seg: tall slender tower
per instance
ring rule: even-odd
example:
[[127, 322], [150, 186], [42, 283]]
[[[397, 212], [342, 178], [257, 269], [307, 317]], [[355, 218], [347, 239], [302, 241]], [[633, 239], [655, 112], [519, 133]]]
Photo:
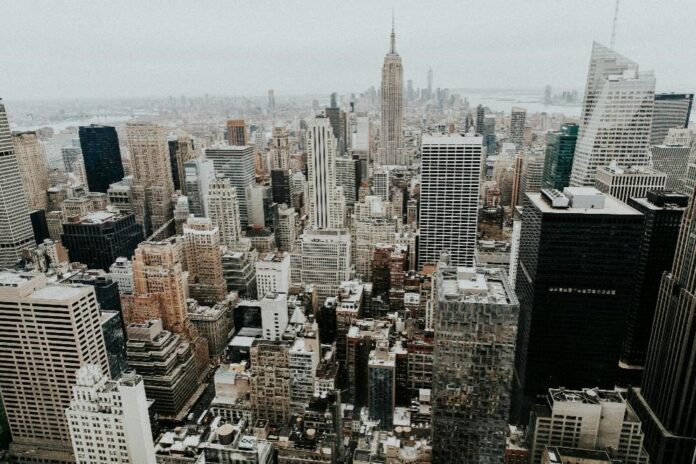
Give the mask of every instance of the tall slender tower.
[[650, 164], [650, 139], [654, 105], [655, 78], [652, 72], [639, 72], [638, 64], [600, 44], [594, 42], [589, 69], [581, 118], [580, 134], [577, 143], [570, 182], [571, 186], [594, 186], [597, 168], [608, 165], [614, 159], [620, 167]]
[[241, 230], [239, 206], [237, 198], [237, 189], [233, 186], [229, 180], [223, 177], [219, 177], [210, 184], [206, 208], [210, 219], [215, 226], [219, 228], [221, 244], [232, 250], [236, 249], [239, 243], [241, 236]]
[[390, 50], [385, 57], [382, 70], [381, 93], [381, 122], [380, 145], [377, 161], [382, 165], [402, 165], [406, 164], [403, 154], [402, 126], [403, 100], [402, 96], [403, 88], [403, 74], [401, 58], [397, 53], [395, 47], [395, 37], [394, 26], [392, 22], [391, 43]]
[[0, 267], [11, 267], [20, 259], [22, 249], [34, 246], [34, 237], [29, 212], [27, 197], [21, 183], [17, 181], [20, 176], [17, 159], [14, 150], [4, 105], [0, 99]]
[[133, 171], [133, 185], [134, 207], [137, 220], [143, 227], [147, 238], [173, 218], [173, 206], [171, 200], [174, 189], [173, 181], [171, 175], [171, 164], [168, 146], [163, 127], [149, 123], [129, 123], [126, 127], [127, 140], [131, 158], [131, 164]]
[[645, 445], [652, 463], [659, 464], [673, 463], [680, 464], [691, 464], [696, 446], [696, 367], [694, 363], [696, 357], [696, 202], [692, 199], [682, 218], [681, 230], [671, 272], [663, 275], [658, 298], [641, 390], [633, 393], [631, 400], [645, 428]]
[[307, 156], [308, 178], [308, 207], [309, 223], [311, 228], [322, 229], [337, 227], [332, 218], [332, 210], [336, 193], [336, 161], [337, 141], [333, 134], [329, 118], [323, 116], [319, 116], [310, 121], [310, 126], [308, 130]]
[[38, 139], [36, 132], [31, 131], [29, 132], [16, 132], [12, 135], [15, 152], [19, 168], [21, 182], [26, 194], [30, 209], [33, 210], [41, 209], [46, 210], [48, 205], [48, 198], [47, 194], [48, 184], [48, 172], [43, 147]]

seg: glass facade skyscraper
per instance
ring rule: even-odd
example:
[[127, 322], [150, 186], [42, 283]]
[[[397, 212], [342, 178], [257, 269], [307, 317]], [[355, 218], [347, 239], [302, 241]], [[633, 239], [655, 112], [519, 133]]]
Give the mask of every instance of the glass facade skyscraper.
[[542, 183], [542, 187], [561, 190], [569, 185], [578, 133], [578, 125], [571, 123], [561, 125], [560, 131], [554, 132], [547, 134], [547, 140], [545, 162]]
[[110, 184], [120, 181], [124, 176], [124, 172], [117, 133], [114, 127], [91, 124], [93, 125], [79, 127], [79, 133], [80, 145], [82, 150], [85, 170], [89, 191], [106, 193]]

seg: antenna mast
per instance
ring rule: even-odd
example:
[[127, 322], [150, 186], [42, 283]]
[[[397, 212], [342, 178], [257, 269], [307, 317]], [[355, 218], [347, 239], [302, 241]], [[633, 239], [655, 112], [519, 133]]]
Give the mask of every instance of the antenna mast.
[[616, 32], [618, 19], [619, 5], [620, 0], [616, 0], [615, 7], [614, 17], [613, 22], [612, 33], [610, 43], [610, 47], [613, 51], [614, 48], [616, 36]]

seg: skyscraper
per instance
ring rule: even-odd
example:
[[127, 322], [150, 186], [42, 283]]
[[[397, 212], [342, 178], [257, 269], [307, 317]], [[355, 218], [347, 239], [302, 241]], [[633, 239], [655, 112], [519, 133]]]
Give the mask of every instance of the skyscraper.
[[70, 390], [75, 381], [75, 372], [85, 363], [98, 364], [103, 372], [108, 372], [108, 361], [94, 288], [90, 286], [50, 285], [43, 274], [0, 272], [0, 337], [4, 346], [0, 353], [0, 390], [8, 417], [13, 439], [10, 450], [14, 462], [39, 462], [62, 463], [74, 462], [65, 410], [70, 406]]
[[175, 190], [180, 190], [186, 196], [184, 177], [184, 167], [186, 162], [198, 158], [198, 154], [194, 146], [193, 139], [189, 136], [180, 136], [176, 138], [168, 140], [171, 169], [171, 174]]
[[219, 146], [205, 149], [205, 157], [213, 162], [215, 173], [229, 179], [230, 183], [236, 188], [237, 198], [239, 205], [239, 217], [242, 229], [246, 229], [249, 224], [247, 192], [249, 188], [253, 185], [255, 180], [254, 161], [254, 148], [250, 146]]
[[687, 464], [692, 462], [696, 445], [696, 376], [694, 372], [694, 360], [696, 356], [696, 261], [696, 201], [692, 198], [683, 216], [680, 234], [671, 272], [663, 275], [655, 313], [641, 390], [635, 392], [631, 401], [644, 426], [646, 436], [645, 445], [653, 464]]
[[644, 215], [643, 233], [640, 247], [639, 262], [635, 270], [636, 278], [635, 303], [631, 305], [626, 319], [627, 323], [620, 361], [621, 376], [619, 385], [626, 386], [630, 385], [639, 386], [644, 366], [662, 275], [671, 270], [680, 229], [681, 219], [689, 199], [686, 195], [662, 190], [648, 191], [645, 198], [634, 197], [627, 199], [626, 203]]
[[478, 204], [483, 144], [483, 138], [479, 136], [464, 136], [456, 134], [433, 136], [423, 136], [421, 148], [421, 185], [419, 222], [421, 234], [419, 248], [419, 269], [426, 263], [437, 263], [442, 252], [448, 252], [453, 266], [472, 266], [474, 261], [478, 214]]
[[656, 145], [651, 146], [651, 150], [653, 165], [655, 169], [667, 175], [666, 188], [675, 191], [685, 193], [684, 179], [684, 175], [687, 170], [688, 165], [693, 142], [693, 133], [688, 129], [677, 129], [673, 128], [669, 129], [667, 137], [663, 141]]
[[185, 162], [183, 167], [184, 177], [182, 181], [188, 200], [189, 212], [197, 217], [203, 217], [208, 215], [207, 204], [210, 186], [216, 176], [213, 162], [211, 160], [198, 158]]
[[615, 160], [619, 166], [645, 165], [649, 163], [650, 133], [654, 106], [655, 77], [651, 72], [639, 72], [637, 64], [608, 48], [595, 42], [592, 51], [581, 118], [580, 134], [577, 143], [570, 182], [571, 186], [593, 186], [597, 169]]
[[684, 128], [688, 127], [694, 94], [685, 94], [663, 93], [654, 95], [654, 110], [651, 127], [650, 142], [651, 145], [658, 145], [664, 143], [665, 138], [668, 134], [669, 129], [676, 128]]
[[626, 203], [630, 197], [636, 197], [645, 198], [648, 191], [664, 189], [667, 181], [667, 175], [647, 166], [620, 167], [613, 162], [608, 166], [599, 167], [596, 172], [595, 187], [600, 191], [606, 194], [611, 195]]
[[384, 59], [382, 71], [381, 92], [381, 120], [379, 153], [376, 162], [382, 165], [402, 165], [407, 164], [404, 155], [402, 130], [403, 114], [403, 72], [401, 58], [397, 53], [395, 47], [395, 31], [392, 23], [391, 42], [390, 50]]
[[48, 180], [48, 174], [44, 150], [35, 131], [29, 132], [16, 132], [12, 134], [12, 138], [15, 154], [19, 168], [20, 180], [26, 194], [30, 210], [42, 209], [47, 210], [48, 200], [47, 190], [49, 185]]
[[520, 305], [520, 318], [516, 352], [516, 385], [514, 421], [526, 421], [531, 404], [537, 395], [542, 395], [551, 387], [583, 388], [588, 385], [613, 389], [617, 376], [621, 345], [626, 328], [626, 319], [635, 291], [635, 277], [643, 223], [643, 215], [613, 197], [605, 195], [593, 188], [566, 188], [563, 194], [555, 189], [525, 194], [518, 264], [516, 290]]
[[79, 136], [89, 190], [93, 192], [101, 192], [106, 193], [110, 184], [123, 180], [124, 172], [117, 133], [114, 127], [91, 124], [91, 126], [79, 126]]
[[457, 462], [466, 463], [501, 462], [506, 443], [505, 432], [508, 421], [519, 304], [503, 272], [496, 271], [487, 273], [464, 267], [451, 267], [441, 262], [434, 279], [435, 295], [434, 327], [435, 337], [433, 357], [432, 425], [434, 462]]
[[223, 277], [219, 229], [213, 224], [209, 218], [189, 218], [183, 227], [183, 232], [186, 250], [186, 254], [189, 288], [190, 296], [201, 304], [212, 306], [219, 301], [223, 300], [226, 294], [226, 282]]
[[145, 323], [153, 319], [160, 319], [164, 329], [176, 334], [180, 334], [191, 343], [195, 359], [195, 369], [199, 378], [208, 371], [208, 353], [206, 341], [200, 336], [188, 317], [186, 299], [187, 293], [186, 289], [187, 275], [182, 269], [182, 255], [184, 251], [173, 237], [167, 240], [155, 242], [147, 241], [140, 244], [135, 253], [132, 264], [133, 274], [133, 293], [121, 295], [124, 320], [127, 324], [134, 323]]
[[546, 153], [542, 184], [542, 188], [549, 188], [561, 190], [569, 185], [578, 133], [578, 124], [567, 123], [562, 125], [560, 131], [552, 132], [548, 133], [546, 137]]
[[325, 108], [325, 115], [329, 118], [334, 136], [337, 142], [337, 155], [341, 155], [345, 153], [346, 149], [347, 129], [347, 122], [346, 113], [340, 109], [337, 103], [337, 95], [335, 92], [331, 94], [330, 105], [329, 107]]
[[[146, 238], [170, 222], [173, 218], [173, 205], [171, 200], [174, 189], [171, 173], [171, 167], [169, 151], [163, 127], [150, 123], [127, 123], [126, 128], [127, 141], [131, 159], [131, 166], [133, 173], [133, 184], [132, 188], [135, 214], [137, 222], [142, 225]], [[168, 235], [166, 229], [163, 234]]]
[[241, 231], [239, 205], [236, 188], [232, 186], [230, 180], [223, 177], [219, 177], [210, 183], [207, 199], [207, 208], [208, 216], [212, 222], [219, 230], [221, 244], [231, 250], [235, 250], [239, 243], [241, 236]]
[[128, 464], [132, 463], [155, 464], [156, 460], [148, 410], [148, 405], [142, 377], [132, 372], [126, 374], [118, 380], [110, 380], [98, 365], [85, 364], [76, 373], [77, 382], [73, 388], [73, 398], [66, 413], [74, 452], [77, 464], [110, 463]]
[[326, 298], [337, 295], [341, 282], [349, 280], [351, 268], [350, 264], [351, 250], [350, 236], [346, 230], [306, 230], [300, 238], [298, 254], [300, 258], [301, 276], [301, 282], [307, 285], [312, 284], [316, 286], [319, 299], [319, 304], [323, 304]]
[[289, 167], [289, 159], [290, 153], [289, 136], [287, 128], [283, 127], [273, 127], [271, 150], [271, 157], [272, 169], [280, 169], [287, 170]]
[[29, 208], [26, 194], [19, 179], [20, 175], [17, 159], [14, 152], [12, 140], [4, 104], [0, 101], [0, 188], [2, 192], [0, 199], [0, 268], [13, 267], [21, 257], [21, 251], [26, 248], [34, 248], [35, 242], [29, 212]]
[[328, 117], [318, 116], [310, 121], [310, 126], [308, 130], [307, 157], [308, 185], [308, 205], [309, 227], [318, 229], [333, 228], [342, 226], [335, 223], [333, 207], [335, 203], [334, 199], [336, 195], [336, 162], [337, 142], [335, 138]]
[[524, 145], [524, 131], [526, 120], [526, 109], [523, 108], [513, 107], [511, 111], [510, 134], [510, 142], [514, 144], [518, 150]]
[[62, 244], [68, 249], [70, 261], [83, 263], [91, 269], [102, 269], [107, 271], [119, 256], [130, 258], [138, 245], [143, 239], [142, 229], [136, 222], [133, 213], [121, 213], [117, 210], [109, 210], [90, 213], [77, 219], [72, 219], [63, 224]]
[[227, 141], [229, 145], [234, 146], [244, 146], [248, 144], [248, 141], [245, 123], [244, 119], [236, 119], [232, 120], [227, 120]]

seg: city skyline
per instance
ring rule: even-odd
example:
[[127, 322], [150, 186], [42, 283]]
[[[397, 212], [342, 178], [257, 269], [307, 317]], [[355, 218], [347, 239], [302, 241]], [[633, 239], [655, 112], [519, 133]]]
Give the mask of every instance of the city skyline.
[[[370, 10], [363, 5], [334, 5], [335, 18], [326, 21], [315, 8], [298, 8], [273, 4], [241, 4], [231, 8], [224, 2], [211, 2], [208, 8], [195, 8], [183, 2], [136, 4], [56, 5], [38, 1], [31, 10], [37, 27], [23, 28], [27, 2], [6, 8], [7, 22], [0, 34], [0, 41], [6, 45], [5, 70], [0, 80], [6, 99], [141, 97], [189, 94], [264, 96], [273, 88], [278, 99], [285, 95], [359, 91], [379, 84], [379, 64], [383, 55], [384, 32], [389, 26], [393, 7], [401, 54], [404, 58], [405, 81], [412, 78], [416, 87], [425, 88], [428, 69], [434, 69], [434, 87], [463, 88], [535, 88], [550, 84], [557, 87], [581, 88], [589, 55], [586, 44], [594, 40], [609, 46], [615, 2], [595, 0], [581, 9], [568, 2], [534, 2], [534, 9], [525, 1], [489, 3], [485, 9], [464, 8], [458, 3], [441, 2], [438, 8], [424, 8], [412, 2], [383, 4]], [[683, 0], [670, 3], [683, 14], [673, 15], [653, 1], [624, 3], [619, 10], [615, 48], [658, 74], [657, 90], [687, 91], [696, 66], [680, 43], [696, 42], [696, 34], [687, 19], [696, 15], [696, 4]], [[422, 24], [437, 24], [441, 26], [423, 35]], [[678, 58], [660, 52], [673, 44]], [[180, 17], [188, 18], [190, 27], [181, 27]], [[283, 74], [274, 73], [280, 60], [283, 64]], [[307, 76], [313, 76], [312, 90], [306, 87]], [[304, 51], [310, 46], [314, 49], [311, 59]], [[312, 46], [321, 36], [323, 47]], [[276, 14], [261, 16], [270, 7]], [[470, 73], [471, 64], [476, 63], [477, 73]], [[537, 65], [531, 67], [523, 65], [530, 60]], [[342, 34], [332, 33], [337, 26]]]

